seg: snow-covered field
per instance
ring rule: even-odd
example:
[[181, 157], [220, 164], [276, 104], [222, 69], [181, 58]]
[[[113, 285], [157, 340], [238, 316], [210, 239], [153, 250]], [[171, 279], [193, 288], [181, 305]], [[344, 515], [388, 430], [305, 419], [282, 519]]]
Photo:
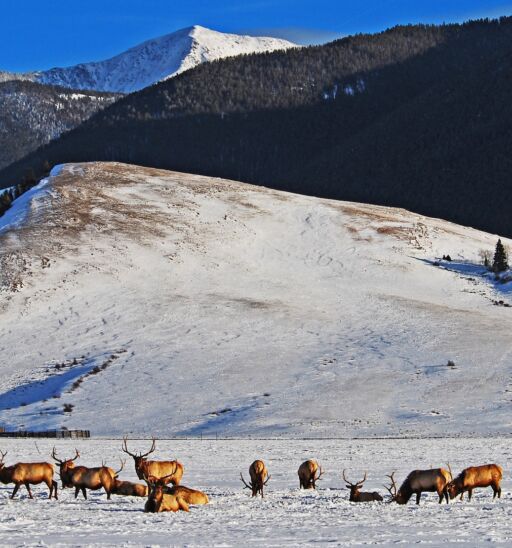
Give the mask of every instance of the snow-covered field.
[[[158, 441], [157, 458], [178, 457], [185, 467], [183, 484], [205, 490], [210, 498], [210, 505], [192, 508], [190, 513], [143, 514], [144, 499], [115, 497], [109, 502], [103, 492], [91, 492], [88, 501], [74, 500], [72, 490], [60, 492], [60, 501], [47, 500], [46, 488], [33, 487], [37, 500], [29, 500], [23, 488], [20, 499], [7, 500], [13, 486], [0, 488], [0, 545], [98, 545], [277, 546], [306, 544], [348, 546], [369, 544], [410, 546], [417, 543], [429, 546], [512, 542], [512, 485], [509, 471], [512, 464], [511, 440], [500, 439], [307, 441], [296, 440]], [[419, 508], [411, 501], [407, 506], [385, 503], [354, 504], [348, 501], [348, 491], [341, 480], [341, 471], [346, 467], [349, 477], [360, 479], [366, 469], [369, 476], [364, 488], [387, 494], [382, 485], [394, 469], [400, 482], [411, 469], [443, 465], [449, 460], [454, 472], [467, 465], [494, 461], [504, 465], [503, 498], [493, 502], [491, 489], [475, 491], [473, 500], [439, 505], [434, 494], [424, 494]], [[118, 468], [121, 440], [75, 441], [56, 443], [59, 454], [73, 456], [75, 445], [82, 454], [81, 462], [86, 465], [99, 465], [103, 459]], [[7, 461], [48, 459], [53, 444], [50, 440], [1, 440], [0, 449], [9, 451]], [[264, 458], [271, 474], [265, 499], [252, 499], [239, 480], [240, 471], [247, 477], [247, 469], [254, 458]], [[299, 491], [296, 471], [301, 462], [312, 457], [318, 459], [326, 471], [317, 492]], [[130, 449], [149, 449], [149, 440], [130, 441]], [[121, 476], [136, 480], [131, 458]]]
[[[495, 285], [474, 265], [481, 249], [493, 250], [497, 237], [397, 209], [316, 199], [223, 180], [115, 164], [66, 165], [38, 189], [23, 198], [0, 221], [0, 422], [11, 428], [81, 428], [101, 436], [121, 435], [194, 436], [204, 435], [302, 437], [508, 435], [511, 431], [512, 309], [493, 305], [495, 299], [509, 302], [508, 285]], [[434, 266], [434, 259], [449, 253], [454, 262]]]

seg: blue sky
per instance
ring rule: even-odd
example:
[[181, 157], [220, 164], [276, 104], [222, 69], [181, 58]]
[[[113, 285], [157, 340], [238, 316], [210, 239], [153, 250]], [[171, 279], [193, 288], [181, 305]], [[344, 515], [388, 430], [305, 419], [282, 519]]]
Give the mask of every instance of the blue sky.
[[0, 0], [0, 70], [23, 71], [71, 65], [76, 63], [107, 58], [147, 39], [165, 34], [184, 27], [199, 24], [219, 31], [280, 36], [301, 43], [321, 43], [341, 36], [358, 32], [375, 32], [397, 24], [423, 22], [439, 23], [512, 14], [512, 3], [499, 0], [212, 0]]

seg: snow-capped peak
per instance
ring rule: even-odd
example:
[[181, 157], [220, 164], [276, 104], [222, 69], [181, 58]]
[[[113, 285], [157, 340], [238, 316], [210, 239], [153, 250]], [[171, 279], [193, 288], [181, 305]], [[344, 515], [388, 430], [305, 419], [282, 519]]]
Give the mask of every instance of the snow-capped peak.
[[201, 63], [226, 57], [296, 47], [293, 43], [277, 38], [245, 36], [218, 32], [196, 25], [163, 36], [146, 41], [116, 56], [104, 61], [85, 63], [65, 68], [55, 68], [34, 74], [37, 82], [48, 84], [60, 85], [76, 89], [89, 89], [129, 93], [143, 88], [192, 68]]

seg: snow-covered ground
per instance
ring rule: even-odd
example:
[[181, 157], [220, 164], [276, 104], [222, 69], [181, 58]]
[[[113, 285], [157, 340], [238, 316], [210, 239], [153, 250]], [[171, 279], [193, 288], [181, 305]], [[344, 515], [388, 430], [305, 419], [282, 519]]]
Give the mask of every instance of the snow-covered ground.
[[[11, 428], [81, 428], [103, 436], [127, 434], [170, 436], [214, 435], [299, 437], [507, 435], [512, 431], [511, 401], [512, 339], [512, 309], [492, 304], [496, 299], [510, 301], [506, 285], [495, 284], [464, 261], [477, 261], [480, 249], [493, 250], [497, 237], [397, 209], [316, 199], [228, 181], [117, 164], [97, 163], [65, 166], [0, 220], [0, 422]], [[433, 260], [449, 253], [454, 262], [435, 267]]]
[[[365, 545], [451, 545], [510, 544], [512, 540], [512, 485], [509, 471], [512, 464], [511, 440], [501, 438], [490, 441], [486, 439], [310, 441], [292, 440], [264, 441], [248, 440], [158, 441], [156, 458], [177, 457], [186, 466], [182, 484], [205, 490], [210, 498], [210, 505], [192, 508], [190, 513], [143, 514], [144, 500], [114, 496], [109, 502], [103, 492], [91, 492], [89, 500], [74, 500], [72, 490], [60, 491], [60, 501], [47, 500], [47, 489], [35, 486], [36, 500], [28, 500], [23, 487], [20, 498], [9, 501], [12, 486], [0, 487], [0, 545], [76, 545], [273, 546], [312, 544], [342, 546]], [[382, 485], [394, 469], [400, 482], [411, 469], [444, 465], [448, 460], [454, 472], [468, 465], [494, 461], [502, 464], [505, 469], [502, 499], [493, 501], [491, 489], [476, 490], [472, 501], [438, 505], [436, 495], [424, 494], [419, 508], [412, 500], [407, 506], [385, 503], [354, 504], [348, 501], [348, 492], [341, 479], [341, 471], [346, 467], [349, 478], [360, 479], [368, 469], [367, 490], [386, 492]], [[73, 456], [75, 445], [80, 450], [83, 465], [99, 465], [102, 460], [118, 468], [121, 440], [56, 441], [58, 454]], [[6, 461], [48, 459], [53, 443], [49, 440], [1, 440], [0, 449], [9, 451]], [[271, 475], [264, 500], [251, 498], [249, 492], [243, 489], [239, 477], [241, 470], [247, 477], [247, 469], [254, 458], [264, 458]], [[300, 463], [311, 457], [318, 459], [326, 472], [317, 492], [299, 491], [296, 471]], [[130, 448], [142, 451], [149, 449], [150, 441], [130, 441]], [[136, 480], [131, 458], [120, 477]]]

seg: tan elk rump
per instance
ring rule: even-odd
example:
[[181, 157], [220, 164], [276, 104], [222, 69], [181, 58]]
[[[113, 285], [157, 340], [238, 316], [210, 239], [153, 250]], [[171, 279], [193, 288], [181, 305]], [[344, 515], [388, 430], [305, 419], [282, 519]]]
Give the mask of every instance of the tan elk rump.
[[251, 465], [249, 469], [249, 474], [252, 481], [248, 484], [243, 477], [242, 473], [240, 474], [241, 480], [246, 488], [251, 489], [253, 498], [259, 493], [263, 499], [264, 495], [264, 486], [267, 484], [271, 477], [268, 473], [265, 463], [261, 460], [255, 460]]
[[148, 452], [139, 454], [131, 453], [128, 449], [126, 436], [123, 440], [122, 450], [134, 459], [135, 469], [138, 478], [143, 480], [147, 477], [162, 478], [167, 477], [167, 483], [171, 483], [175, 485], [179, 485], [183, 476], [184, 470], [183, 465], [176, 460], [170, 461], [158, 461], [148, 460], [147, 456], [155, 451], [156, 447], [156, 439], [153, 438], [151, 447]]
[[52, 496], [57, 500], [57, 483], [54, 479], [54, 466], [50, 463], [45, 462], [25, 463], [19, 463], [9, 466], [5, 466], [4, 461], [7, 452], [1, 452], [0, 467], [0, 483], [7, 484], [13, 483], [15, 486], [10, 498], [13, 499], [21, 486], [25, 486], [31, 499], [34, 498], [29, 485], [37, 485], [41, 483], [45, 483], [49, 490], [49, 497], [51, 500]]
[[451, 500], [460, 494], [462, 501], [464, 492], [468, 491], [468, 499], [471, 500], [473, 489], [489, 487], [493, 488], [493, 500], [496, 496], [501, 497], [501, 488], [500, 484], [502, 479], [503, 474], [502, 467], [496, 464], [489, 464], [479, 466], [466, 468], [452, 481], [447, 486], [448, 492]]
[[311, 460], [306, 461], [301, 464], [298, 470], [298, 474], [299, 478], [300, 488], [307, 489], [316, 489], [316, 482], [321, 479], [323, 472], [321, 467], [316, 460]]
[[77, 498], [80, 491], [87, 500], [87, 494], [86, 490], [98, 490], [103, 488], [107, 495], [107, 499], [110, 499], [115, 480], [125, 465], [122, 461], [120, 470], [116, 471], [107, 466], [95, 467], [75, 466], [74, 461], [80, 457], [79, 451], [75, 449], [76, 454], [72, 459], [60, 460], [57, 456], [55, 448], [53, 448], [52, 457], [59, 465], [63, 488], [70, 487], [75, 487], [75, 498]]

